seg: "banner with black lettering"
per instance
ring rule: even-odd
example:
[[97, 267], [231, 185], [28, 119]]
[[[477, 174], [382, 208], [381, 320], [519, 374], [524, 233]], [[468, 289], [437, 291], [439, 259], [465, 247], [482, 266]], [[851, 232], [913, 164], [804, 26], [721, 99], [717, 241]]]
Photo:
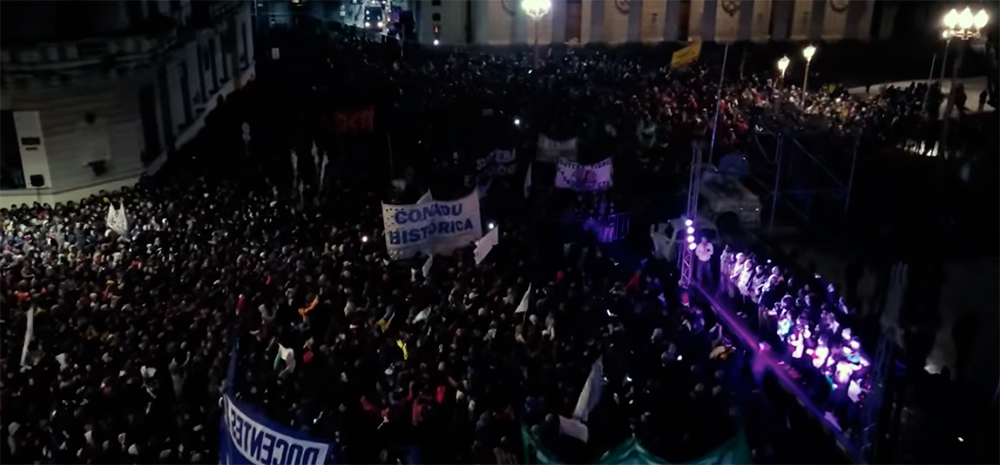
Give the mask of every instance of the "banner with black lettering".
[[408, 258], [420, 252], [427, 254], [446, 253], [475, 241], [482, 236], [482, 230], [478, 190], [474, 190], [470, 194], [461, 199], [453, 201], [434, 201], [422, 204], [396, 205], [382, 204], [386, 244], [390, 257], [394, 259]]
[[612, 160], [609, 158], [596, 164], [584, 165], [563, 159], [559, 159], [554, 186], [558, 188], [580, 191], [591, 191], [604, 190], [610, 188], [612, 184], [613, 167]]
[[301, 432], [286, 428], [273, 422], [247, 405], [227, 395], [224, 398], [224, 413], [222, 419], [219, 455], [219, 463], [263, 465], [279, 464], [298, 465], [319, 465], [335, 462], [328, 457], [334, 449], [332, 444], [313, 440]]
[[556, 163], [561, 159], [565, 159], [571, 161], [576, 161], [577, 157], [577, 139], [574, 138], [562, 141], [556, 141], [551, 139], [544, 135], [540, 134], [539, 136], [536, 160], [540, 162], [549, 163]]

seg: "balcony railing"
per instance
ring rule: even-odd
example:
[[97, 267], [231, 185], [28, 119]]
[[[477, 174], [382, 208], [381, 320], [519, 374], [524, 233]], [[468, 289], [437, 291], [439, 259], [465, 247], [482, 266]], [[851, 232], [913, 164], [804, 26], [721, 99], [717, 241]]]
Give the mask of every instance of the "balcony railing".
[[225, 0], [214, 2], [199, 2], [195, 4], [194, 19], [184, 27], [171, 18], [162, 17], [163, 21], [152, 26], [158, 30], [154, 33], [136, 34], [132, 36], [95, 38], [69, 41], [41, 43], [28, 46], [3, 48], [0, 52], [0, 68], [4, 75], [12, 75], [45, 72], [58, 72], [99, 65], [110, 68], [143, 64], [154, 56], [169, 50], [179, 43], [184, 43], [196, 37], [198, 30], [207, 27], [224, 27], [228, 24], [222, 19], [232, 15], [239, 9], [247, 6], [246, 2], [235, 0]]
[[171, 29], [157, 36], [138, 36], [107, 38], [97, 38], [63, 42], [45, 43], [30, 46], [5, 49], [0, 54], [0, 62], [4, 74], [36, 73], [50, 71], [61, 71], [97, 65], [114, 66], [137, 64], [147, 60], [151, 57], [169, 49], [176, 43], [177, 37], [176, 29]]

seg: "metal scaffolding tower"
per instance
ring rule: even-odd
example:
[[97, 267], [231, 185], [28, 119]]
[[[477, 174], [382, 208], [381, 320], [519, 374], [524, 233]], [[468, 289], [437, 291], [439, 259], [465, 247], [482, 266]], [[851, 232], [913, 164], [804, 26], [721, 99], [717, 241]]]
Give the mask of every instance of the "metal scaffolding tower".
[[878, 428], [883, 409], [883, 401], [886, 395], [886, 386], [891, 373], [895, 349], [899, 314], [905, 299], [908, 284], [909, 272], [909, 266], [904, 263], [897, 263], [891, 268], [889, 285], [886, 296], [881, 324], [882, 329], [878, 342], [875, 358], [872, 362], [871, 387], [867, 396], [867, 405], [864, 411], [864, 420], [861, 438], [861, 445], [862, 455], [871, 463], [875, 460], [879, 439], [879, 432], [885, 428]]
[[[692, 143], [692, 159], [686, 215], [686, 219], [696, 224], [698, 212], [698, 199], [701, 180], [702, 162], [702, 144], [699, 140]], [[713, 121], [709, 153], [709, 160], [711, 163], [715, 143], [722, 97], [725, 71], [728, 58], [729, 44], [726, 44], [720, 75], [716, 103], [716, 110]], [[681, 269], [681, 276], [678, 284], [683, 290], [690, 286], [692, 272], [694, 248], [690, 247], [686, 244], [682, 244], [680, 265]]]
[[[703, 143], [699, 141], [694, 141], [691, 148], [692, 152], [692, 157], [686, 213], [686, 218], [693, 220], [697, 219], [698, 205], [698, 201], [702, 167]], [[690, 248], [687, 243], [681, 244], [682, 250], [680, 265], [681, 271], [679, 284], [681, 288], [688, 288], [690, 284], [693, 267], [694, 250]]]

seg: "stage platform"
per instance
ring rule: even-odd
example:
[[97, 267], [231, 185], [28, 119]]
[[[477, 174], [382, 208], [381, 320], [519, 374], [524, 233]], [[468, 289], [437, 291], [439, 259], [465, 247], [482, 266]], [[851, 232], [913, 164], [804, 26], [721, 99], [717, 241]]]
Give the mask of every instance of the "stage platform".
[[821, 424], [823, 428], [844, 454], [857, 464], [867, 463], [862, 448], [860, 432], [853, 437], [845, 433], [831, 414], [813, 403], [802, 384], [794, 378], [794, 371], [789, 360], [776, 351], [762, 349], [762, 342], [746, 322], [727, 304], [714, 296], [714, 293], [708, 292], [696, 283], [692, 283], [692, 287], [696, 294], [696, 298], [709, 303], [718, 320], [733, 334], [739, 338], [744, 347], [752, 348], [761, 366], [773, 373], [784, 389], [795, 397], [800, 406], [808, 412], [811, 417]]

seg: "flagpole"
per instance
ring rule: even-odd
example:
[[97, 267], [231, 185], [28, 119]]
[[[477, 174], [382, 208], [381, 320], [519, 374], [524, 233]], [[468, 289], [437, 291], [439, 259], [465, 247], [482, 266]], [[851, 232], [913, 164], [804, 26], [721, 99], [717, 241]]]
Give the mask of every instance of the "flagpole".
[[394, 175], [394, 160], [391, 143], [391, 136], [387, 131], [387, 142], [389, 155], [390, 169], [390, 180]]
[[723, 92], [723, 88], [725, 72], [730, 44], [727, 43], [725, 47], [722, 69], [721, 69], [716, 102], [716, 111], [713, 120], [712, 132], [708, 157], [709, 164], [711, 164], [713, 160], [714, 150], [718, 125], [718, 121], [721, 108], [721, 99]]

